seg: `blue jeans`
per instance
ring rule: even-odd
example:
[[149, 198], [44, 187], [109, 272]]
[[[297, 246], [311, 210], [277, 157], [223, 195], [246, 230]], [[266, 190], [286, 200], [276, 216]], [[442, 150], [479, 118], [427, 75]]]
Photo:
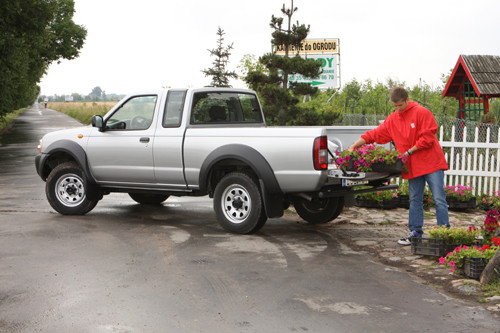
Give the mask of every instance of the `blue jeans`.
[[438, 170], [438, 171], [408, 180], [410, 201], [409, 216], [409, 231], [422, 231], [424, 221], [423, 206], [423, 197], [426, 181], [429, 186], [435, 203], [437, 222], [438, 226], [449, 226], [448, 205], [446, 199], [446, 194], [444, 190], [444, 170]]

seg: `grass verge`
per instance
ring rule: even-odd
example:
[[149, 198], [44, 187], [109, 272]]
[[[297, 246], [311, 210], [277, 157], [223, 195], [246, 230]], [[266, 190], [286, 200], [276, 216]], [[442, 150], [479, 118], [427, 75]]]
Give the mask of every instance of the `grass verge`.
[[18, 117], [21, 113], [28, 109], [29, 108], [24, 108], [11, 112], [0, 118], [0, 135], [1, 135], [7, 132], [10, 128], [13, 120]]

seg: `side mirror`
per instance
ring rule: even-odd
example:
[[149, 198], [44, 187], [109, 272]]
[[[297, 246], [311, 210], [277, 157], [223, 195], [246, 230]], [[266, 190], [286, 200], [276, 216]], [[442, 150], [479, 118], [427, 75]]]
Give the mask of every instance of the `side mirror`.
[[103, 131], [104, 129], [104, 124], [103, 117], [99, 115], [94, 115], [92, 118], [92, 127], [96, 127], [100, 130], [98, 131]]

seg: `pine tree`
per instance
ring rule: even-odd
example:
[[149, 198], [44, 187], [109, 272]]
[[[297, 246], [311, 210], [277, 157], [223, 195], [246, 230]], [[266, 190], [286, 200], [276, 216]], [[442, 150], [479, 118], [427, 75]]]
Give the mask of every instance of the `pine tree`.
[[229, 78], [238, 78], [236, 72], [232, 71], [225, 70], [229, 60], [230, 53], [233, 48], [233, 42], [225, 47], [223, 45], [224, 40], [223, 35], [225, 35], [224, 31], [219, 27], [217, 33], [218, 37], [216, 49], [208, 50], [211, 55], [215, 57], [212, 68], [202, 70], [206, 77], [211, 75], [212, 81], [209, 86], [214, 87], [232, 87], [229, 83]]
[[287, 9], [284, 4], [281, 12], [288, 20], [287, 27], [283, 28], [284, 18], [272, 16], [270, 25], [273, 30], [271, 42], [275, 50], [279, 47], [285, 49], [285, 56], [280, 56], [274, 52], [266, 54], [259, 58], [259, 62], [265, 66], [268, 71], [250, 71], [245, 78], [250, 87], [258, 92], [264, 104], [264, 110], [268, 123], [281, 125], [290, 124], [298, 124], [296, 119], [303, 118], [299, 113], [310, 113], [304, 118], [309, 118], [315, 111], [300, 109], [296, 106], [299, 101], [298, 95], [315, 95], [318, 89], [307, 83], [300, 83], [288, 82], [289, 75], [300, 74], [306, 77], [317, 77], [321, 72], [321, 61], [303, 59], [298, 53], [291, 57], [291, 48], [299, 49], [309, 33], [310, 27], [299, 23], [291, 24], [293, 14], [299, 9], [293, 6], [293, 0], [291, 0], [291, 8]]

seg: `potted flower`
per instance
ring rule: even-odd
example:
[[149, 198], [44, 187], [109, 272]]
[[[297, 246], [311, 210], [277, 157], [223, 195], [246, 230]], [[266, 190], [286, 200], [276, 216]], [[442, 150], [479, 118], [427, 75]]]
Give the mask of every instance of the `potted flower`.
[[400, 179], [399, 186], [397, 192], [400, 199], [399, 207], [404, 208], [409, 208], [409, 188], [408, 181], [406, 181], [402, 179]]
[[427, 186], [426, 185], [424, 189], [424, 193], [423, 202], [424, 208], [428, 208], [433, 206], [434, 205], [433, 200], [432, 192], [431, 192], [429, 187]]
[[411, 250], [413, 254], [427, 255], [432, 256], [440, 257], [451, 251], [455, 248], [461, 245], [466, 245], [471, 246], [477, 242], [476, 238], [479, 236], [479, 230], [474, 227], [471, 227], [467, 229], [463, 228], [447, 228], [443, 226], [441, 227], [435, 227], [427, 231], [429, 237], [415, 238], [411, 239]]
[[439, 259], [440, 263], [451, 267], [450, 271], [454, 271], [458, 268], [462, 268], [465, 275], [471, 278], [479, 278], [481, 274], [488, 262], [496, 253], [500, 245], [500, 238], [493, 238], [494, 244], [491, 246], [486, 244], [481, 247], [477, 246], [470, 247], [465, 245], [462, 245], [456, 248], [445, 256]]
[[484, 224], [481, 228], [481, 232], [483, 239], [483, 243], [486, 244], [491, 245], [492, 243], [492, 239], [495, 235], [497, 230], [499, 227], [500, 214], [498, 210], [490, 210], [486, 213], [486, 217], [484, 223]]
[[374, 208], [393, 209], [398, 207], [399, 203], [398, 192], [391, 190], [384, 191], [377, 191], [365, 193], [357, 194], [356, 197], [356, 205], [362, 207], [370, 208]]
[[[399, 186], [397, 191], [399, 199], [400, 199], [399, 206], [399, 207], [408, 209], [410, 205], [409, 198], [409, 188], [408, 181], [406, 180], [400, 179]], [[427, 185], [424, 190], [423, 203], [424, 208], [428, 208], [428, 207], [432, 206], [432, 195]]]
[[476, 239], [479, 234], [479, 231], [476, 227], [472, 226], [468, 228], [458, 228], [452, 227], [448, 228], [444, 226], [438, 227], [436, 226], [431, 229], [427, 231], [429, 235], [429, 238], [438, 239], [443, 239], [447, 245], [471, 245], [475, 243]]
[[486, 194], [481, 197], [480, 204], [482, 208], [486, 211], [488, 211], [492, 209], [496, 209], [500, 208], [500, 202], [499, 193], [498, 191], [494, 191], [490, 193], [492, 194]]
[[463, 211], [472, 208], [476, 208], [476, 199], [473, 193], [473, 187], [465, 186], [459, 184], [455, 186], [450, 185], [444, 186], [445, 191], [446, 193], [446, 197], [450, 210]]
[[351, 152], [345, 150], [339, 153], [337, 150], [337, 156], [336, 163], [339, 168], [345, 168], [346, 170], [360, 172], [368, 172], [373, 171], [393, 173], [401, 173], [404, 167], [407, 157], [395, 150], [388, 150], [381, 146], [380, 147], [374, 144], [364, 145], [355, 149]]

